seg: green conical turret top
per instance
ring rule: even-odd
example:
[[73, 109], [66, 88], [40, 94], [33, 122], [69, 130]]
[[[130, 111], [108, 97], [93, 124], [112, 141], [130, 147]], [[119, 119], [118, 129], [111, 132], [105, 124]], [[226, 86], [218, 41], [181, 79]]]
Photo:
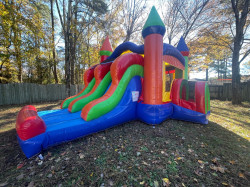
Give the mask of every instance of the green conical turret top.
[[154, 5], [151, 10], [147, 20], [143, 28], [143, 30], [147, 28], [147, 27], [154, 26], [163, 26], [165, 29], [165, 26], [158, 13]]

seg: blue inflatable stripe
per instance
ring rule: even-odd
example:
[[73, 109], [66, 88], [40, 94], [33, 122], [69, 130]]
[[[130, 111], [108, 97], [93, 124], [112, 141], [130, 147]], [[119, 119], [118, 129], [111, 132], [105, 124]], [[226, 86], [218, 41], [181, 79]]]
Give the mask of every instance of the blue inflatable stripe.
[[[131, 42], [125, 42], [121, 44], [114, 50], [114, 52], [106, 59], [114, 59], [118, 57], [124, 52], [128, 50], [132, 51], [134, 53], [140, 54], [144, 54], [144, 45], [137, 45]], [[172, 56], [176, 58], [185, 66], [185, 60], [184, 58], [178, 49], [173, 46], [169, 44], [164, 43], [163, 46], [163, 55], [168, 55]]]
[[169, 55], [174, 57], [178, 59], [182, 64], [183, 65], [185, 66], [185, 60], [183, 56], [177, 48], [169, 44], [164, 43], [163, 46], [163, 55]]
[[181, 120], [186, 121], [197, 123], [204, 124], [208, 124], [208, 119], [207, 119], [210, 114], [210, 112], [206, 113], [208, 114], [199, 113], [199, 112], [188, 109], [174, 104], [172, 104], [173, 106], [173, 113], [171, 117], [173, 119]]
[[144, 38], [149, 35], [152, 34], [159, 34], [163, 36], [164, 36], [164, 35], [166, 31], [165, 27], [158, 25], [154, 26], [150, 26], [146, 28], [142, 31], [142, 34], [143, 38]]
[[163, 121], [167, 119], [172, 115], [173, 111], [172, 103], [163, 104], [159, 105], [155, 105], [145, 104], [141, 102], [137, 104], [137, 117], [142, 121], [148, 124], [159, 124], [163, 122]]
[[131, 42], [125, 42], [121, 44], [114, 50], [114, 52], [106, 59], [113, 59], [118, 57], [124, 52], [128, 50], [132, 51], [134, 53], [140, 54], [144, 54], [144, 45], [137, 45]]

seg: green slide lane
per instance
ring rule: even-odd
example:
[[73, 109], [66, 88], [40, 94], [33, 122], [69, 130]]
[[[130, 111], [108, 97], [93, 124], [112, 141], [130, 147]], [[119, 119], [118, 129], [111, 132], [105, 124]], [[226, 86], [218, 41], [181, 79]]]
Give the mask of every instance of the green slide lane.
[[96, 89], [92, 94], [87, 97], [84, 98], [80, 100], [75, 103], [74, 104], [72, 107], [71, 111], [72, 113], [75, 112], [80, 111], [85, 105], [94, 100], [102, 96], [105, 92], [111, 82], [111, 77], [110, 70], [105, 76]]
[[68, 99], [64, 101], [63, 106], [62, 104], [62, 109], [68, 108], [69, 104], [74, 100], [82, 96], [87, 94], [91, 91], [94, 86], [96, 81], [95, 78], [93, 78], [84, 91], [79, 95]]
[[132, 65], [127, 69], [119, 83], [114, 93], [106, 100], [92, 107], [88, 113], [87, 120], [88, 121], [95, 119], [111, 111], [111, 110], [115, 108], [120, 101], [126, 89], [128, 84], [133, 77], [135, 76], [139, 76], [143, 77], [144, 71], [143, 66], [139, 65]]

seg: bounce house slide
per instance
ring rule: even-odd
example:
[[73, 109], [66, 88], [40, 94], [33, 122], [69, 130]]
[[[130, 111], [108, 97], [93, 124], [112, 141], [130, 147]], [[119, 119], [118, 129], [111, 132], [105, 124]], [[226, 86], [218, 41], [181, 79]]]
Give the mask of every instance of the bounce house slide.
[[81, 110], [85, 105], [94, 100], [102, 96], [105, 92], [107, 88], [110, 84], [111, 82], [110, 67], [112, 63], [113, 62], [108, 62], [110, 63], [101, 64], [97, 66], [96, 67], [94, 71], [95, 83], [95, 84], [90, 92], [83, 96], [79, 97], [75, 99], [69, 104], [68, 109], [69, 111], [73, 113]]
[[87, 83], [86, 89], [84, 89], [78, 94], [74, 96], [72, 96], [63, 101], [61, 105], [61, 108], [68, 108], [69, 111], [73, 113], [79, 111], [88, 103], [102, 96], [111, 82], [110, 69], [112, 62], [102, 64], [89, 69], [84, 75], [84, 77], [89, 75], [92, 70], [94, 76], [89, 84]]
[[141, 92], [141, 78], [143, 75], [143, 59], [140, 55], [134, 54], [129, 54], [122, 56], [115, 61], [111, 67], [112, 82], [110, 87], [104, 95], [104, 96], [89, 103], [82, 109], [82, 112], [70, 113], [67, 109], [43, 111], [37, 113], [35, 108], [31, 106], [24, 107], [19, 113], [18, 119], [19, 121], [17, 124], [23, 125], [25, 122], [29, 123], [31, 118], [21, 119], [24, 113], [26, 113], [26, 118], [29, 114], [33, 119], [37, 121], [37, 128], [32, 130], [39, 133], [32, 134], [29, 129], [17, 128], [18, 135], [18, 139], [23, 151], [28, 158], [40, 152], [41, 150], [60, 143], [71, 140], [109, 128], [122, 123], [136, 119], [136, 107], [138, 98]]
[[[58, 110], [52, 113], [46, 113], [46, 117], [42, 119], [44, 120], [46, 124], [64, 121], [71, 120], [78, 117], [79, 114], [70, 114], [70, 112], [73, 113], [80, 111], [85, 105], [94, 100], [102, 96], [107, 90], [110, 85], [111, 82], [110, 67], [112, 63], [110, 62], [111, 63], [102, 64], [95, 67], [94, 74], [95, 84], [90, 92], [82, 96], [79, 96], [75, 98], [71, 98], [69, 99], [73, 99], [69, 105], [67, 109]], [[40, 113], [43, 115], [43, 112]]]
[[94, 70], [96, 66], [93, 66], [91, 67], [85, 72], [84, 77], [84, 88], [77, 94], [73, 96], [66, 98], [61, 104], [61, 109], [63, 109], [68, 108], [69, 104], [75, 99], [80, 97], [90, 92], [95, 84], [95, 80], [96, 81], [94, 77]]

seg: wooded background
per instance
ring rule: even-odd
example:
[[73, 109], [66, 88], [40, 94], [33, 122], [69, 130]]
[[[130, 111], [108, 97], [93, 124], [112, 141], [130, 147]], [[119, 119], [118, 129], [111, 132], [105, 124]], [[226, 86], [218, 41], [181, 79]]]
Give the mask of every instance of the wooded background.
[[155, 5], [166, 27], [166, 33], [163, 41], [175, 46], [182, 35], [190, 49], [189, 67], [190, 71], [202, 71], [207, 72], [207, 78], [216, 72], [218, 80], [232, 78], [232, 99], [234, 104], [238, 104], [242, 101], [239, 96], [241, 73], [250, 74], [250, 62], [248, 56], [250, 52], [249, 44], [250, 40], [249, 26], [250, 22], [249, 9], [249, 0], [157, 0], [153, 1], [139, 0], [24, 0], [1, 0], [0, 6], [0, 83], [14, 83], [65, 84], [66, 97], [70, 92], [72, 85], [83, 83], [82, 79], [85, 70], [92, 65], [99, 63], [99, 50], [104, 39], [108, 34], [113, 48], [126, 41], [130, 41], [143, 45], [143, 39], [141, 35], [141, 31], [152, 5]]

